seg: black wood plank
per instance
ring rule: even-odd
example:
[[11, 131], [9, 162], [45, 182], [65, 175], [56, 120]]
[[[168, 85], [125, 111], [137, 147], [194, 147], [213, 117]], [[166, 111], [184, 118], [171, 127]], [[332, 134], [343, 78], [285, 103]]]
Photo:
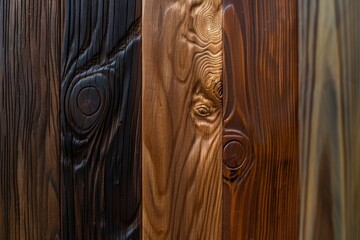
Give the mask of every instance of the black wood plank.
[[62, 219], [64, 239], [138, 239], [140, 235], [139, 227], [140, 223], [141, 180], [140, 155], [141, 126], [140, 122], [141, 106], [141, 18], [141, 1], [121, 0], [66, 0], [66, 24], [62, 63], [61, 110], [62, 142]]

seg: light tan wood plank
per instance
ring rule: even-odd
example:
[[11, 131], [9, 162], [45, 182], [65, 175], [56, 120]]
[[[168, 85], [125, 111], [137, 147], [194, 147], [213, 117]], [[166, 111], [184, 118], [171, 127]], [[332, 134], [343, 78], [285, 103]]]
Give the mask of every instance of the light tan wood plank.
[[299, 122], [300, 140], [301, 213], [300, 239], [360, 239], [360, 130], [360, 50], [359, 46], [360, 38], [359, 22], [360, 2], [356, 0], [299, 0], [300, 37], [300, 86]]

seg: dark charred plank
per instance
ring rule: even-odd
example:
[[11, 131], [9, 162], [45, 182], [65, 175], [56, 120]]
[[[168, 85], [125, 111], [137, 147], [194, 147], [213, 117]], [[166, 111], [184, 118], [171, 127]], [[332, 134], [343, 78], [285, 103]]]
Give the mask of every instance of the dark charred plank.
[[23, 0], [19, 1], [4, 0], [0, 2], [0, 238], [5, 240], [42, 239], [61, 239], [60, 208], [60, 118], [60, 60], [63, 32], [64, 9], [61, 1], [33, 0]]
[[140, 239], [141, 198], [141, 72], [141, 1], [121, 0], [78, 0], [66, 0], [66, 22], [62, 61], [61, 104], [62, 148], [61, 174], [62, 178], [62, 219], [64, 239]]

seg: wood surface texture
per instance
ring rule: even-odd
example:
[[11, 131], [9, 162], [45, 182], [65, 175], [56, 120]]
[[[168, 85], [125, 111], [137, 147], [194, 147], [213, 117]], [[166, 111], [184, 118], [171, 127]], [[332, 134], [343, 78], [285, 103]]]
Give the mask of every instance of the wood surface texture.
[[14, 1], [10, 0], [0, 0], [0, 7], [0, 239], [9, 240], [35, 239], [60, 239], [61, 226], [60, 221], [60, 128], [59, 114], [60, 110], [59, 102], [60, 88], [60, 63], [61, 47], [64, 12], [61, 1], [33, 0]]
[[300, 70], [299, 106], [300, 166], [301, 192], [301, 208], [300, 239], [360, 239], [360, 110], [359, 106], [360, 100], [360, 14], [360, 2], [356, 0], [300, 0], [299, 5], [299, 19], [300, 27], [299, 36]]
[[140, 239], [141, 203], [141, 64], [141, 0], [66, 0], [66, 10], [65, 34], [62, 61], [61, 104], [61, 134], [62, 154], [61, 159], [62, 197], [62, 239]]
[[298, 175], [298, 39], [297, 0], [223, 0], [224, 63], [223, 140], [223, 239], [298, 239], [299, 196]]
[[222, 225], [222, 101], [222, 8], [220, 0], [182, 0], [178, 1], [166, 0], [144, 0], [143, 25], [143, 116], [142, 122], [143, 132], [143, 176], [143, 225], [142, 229], [143, 239], [221, 239]]
[[360, 1], [356, 0], [73, 0], [58, 1], [37, 0], [0, 0], [0, 239], [62, 239], [67, 240], [110, 239], [215, 239], [307, 239], [360, 239], [360, 26]]

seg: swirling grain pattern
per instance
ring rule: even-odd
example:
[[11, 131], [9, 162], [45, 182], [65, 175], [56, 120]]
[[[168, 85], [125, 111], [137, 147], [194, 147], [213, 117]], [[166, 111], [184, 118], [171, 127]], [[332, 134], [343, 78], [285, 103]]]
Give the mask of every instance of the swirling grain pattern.
[[298, 94], [297, 57], [297, 0], [282, 0], [278, 1], [264, 0], [223, 0], [224, 62], [223, 142], [223, 239], [298, 239], [298, 148], [297, 99]]
[[359, 22], [360, 2], [356, 0], [301, 0], [299, 4], [299, 21], [300, 25], [299, 48], [300, 57], [299, 112], [301, 203], [300, 239], [360, 239], [360, 111], [359, 105], [360, 99], [360, 33]]
[[221, 163], [222, 103], [222, 31], [221, 2], [217, 0], [198, 0], [164, 1], [146, 0], [144, 6], [143, 26], [143, 129], [143, 226], [142, 235], [144, 239], [221, 239], [221, 219], [222, 215], [221, 204], [222, 188]]
[[66, 8], [65, 39], [63, 48], [61, 93], [62, 159], [62, 239], [140, 239], [141, 204], [141, 156], [140, 152], [141, 128], [140, 122], [141, 110], [141, 1], [115, 0], [66, 0]]
[[0, 0], [0, 7], [0, 239], [9, 240], [16, 240], [61, 239], [60, 208], [61, 203], [60, 186], [60, 123], [59, 119], [60, 111], [59, 100], [60, 96], [60, 60], [63, 31], [64, 8], [61, 1], [35, 0], [14, 1], [10, 0]]

